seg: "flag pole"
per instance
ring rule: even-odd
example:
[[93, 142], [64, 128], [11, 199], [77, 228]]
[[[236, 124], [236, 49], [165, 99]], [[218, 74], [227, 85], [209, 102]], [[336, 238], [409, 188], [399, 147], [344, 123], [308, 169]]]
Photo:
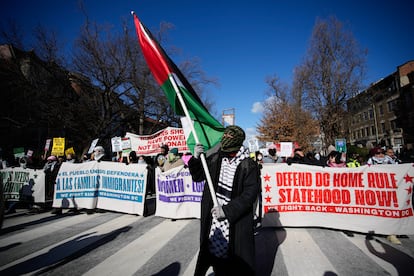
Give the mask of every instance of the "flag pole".
[[[168, 74], [169, 79], [172, 84], [183, 110], [186, 117], [189, 122], [190, 127], [194, 137], [196, 144], [200, 143], [189, 113], [184, 101], [184, 100], [178, 87], [175, 80], [171, 74]], [[214, 188], [207, 164], [204, 153], [200, 155], [200, 156], [208, 185], [210, 190], [212, 201], [213, 199], [214, 206], [218, 206], [218, 203]], [[152, 48], [156, 50], [155, 53], [161, 61], [162, 59], [157, 48], [154, 44], [150, 38], [148, 41]], [[134, 11], [131, 11], [131, 13], [134, 17], [137, 21], [138, 19], [139, 25], [141, 24]], [[165, 68], [165, 72], [169, 72], [169, 69], [164, 62], [162, 64]], [[139, 33], [137, 37], [140, 37]], [[139, 26], [141, 29], [142, 26]]]
[[[195, 140], [196, 144], [200, 143], [196, 132], [187, 108], [185, 104], [184, 100], [178, 87], [172, 75], [170, 73], [169, 78], [173, 86], [179, 100], [185, 115], [188, 121]], [[218, 203], [213, 184], [206, 161], [205, 154], [201, 154], [200, 157], [206, 178], [209, 188], [212, 200], [213, 200], [214, 206], [218, 206]]]

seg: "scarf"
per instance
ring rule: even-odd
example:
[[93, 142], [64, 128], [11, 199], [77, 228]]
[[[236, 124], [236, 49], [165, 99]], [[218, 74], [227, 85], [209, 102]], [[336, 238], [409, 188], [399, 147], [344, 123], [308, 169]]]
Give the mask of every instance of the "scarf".
[[[231, 200], [231, 196], [234, 178], [236, 170], [241, 161], [249, 157], [249, 150], [242, 146], [234, 157], [223, 156], [220, 171], [218, 186], [216, 193], [218, 203], [221, 207], [227, 205]], [[220, 220], [213, 217], [209, 237], [209, 251], [215, 256], [221, 258], [228, 258], [229, 236], [229, 231], [230, 225], [228, 219]]]

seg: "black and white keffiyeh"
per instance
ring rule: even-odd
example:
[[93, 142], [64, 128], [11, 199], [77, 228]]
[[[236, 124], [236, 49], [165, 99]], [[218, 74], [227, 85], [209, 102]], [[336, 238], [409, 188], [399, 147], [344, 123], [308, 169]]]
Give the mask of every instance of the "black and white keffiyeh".
[[[234, 158], [223, 157], [221, 166], [219, 179], [218, 186], [216, 193], [218, 204], [222, 206], [226, 205], [230, 202], [231, 198], [232, 189], [234, 176], [237, 168], [241, 161], [249, 157], [249, 151], [242, 146]], [[209, 237], [209, 249], [211, 253], [215, 256], [220, 258], [224, 258], [228, 257], [229, 229], [230, 225], [227, 219], [219, 220], [213, 216]]]

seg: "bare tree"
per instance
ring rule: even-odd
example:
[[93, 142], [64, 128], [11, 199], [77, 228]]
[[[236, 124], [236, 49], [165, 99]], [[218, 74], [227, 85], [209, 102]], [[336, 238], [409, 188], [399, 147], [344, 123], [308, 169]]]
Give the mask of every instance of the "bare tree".
[[312, 148], [311, 144], [315, 139], [318, 132], [318, 127], [317, 123], [312, 117], [310, 113], [304, 110], [296, 104], [293, 98], [289, 96], [289, 89], [286, 84], [281, 83], [277, 76], [267, 78], [267, 84], [269, 85], [269, 89], [267, 93], [268, 98], [264, 103], [264, 112], [257, 129], [260, 134], [258, 138], [262, 141], [285, 142], [296, 142], [304, 148], [304, 150], [309, 150]]
[[9, 19], [5, 25], [1, 24], [0, 34], [0, 38], [1, 44], [10, 44], [22, 50], [26, 50], [23, 38], [24, 37], [24, 33], [20, 25], [15, 22], [17, 21], [10, 19]]
[[[114, 36], [114, 31], [86, 20], [80, 36], [76, 43], [76, 50], [73, 61], [76, 71], [89, 78], [93, 84], [99, 88], [96, 93], [100, 95], [100, 118], [94, 129], [98, 137], [105, 137], [116, 135], [122, 135], [126, 131], [131, 131], [140, 134], [146, 134], [151, 133], [152, 129], [145, 129], [144, 122], [147, 118], [151, 118], [154, 123], [152, 127], [157, 128], [157, 122], [163, 126], [167, 125], [180, 126], [180, 119], [175, 115], [159, 85], [154, 80], [143, 57], [134, 31], [131, 32], [126, 23], [123, 24], [123, 32]], [[197, 63], [185, 61], [185, 70], [189, 75], [188, 80], [195, 83], [198, 88], [202, 88], [207, 84], [212, 83], [199, 68]], [[161, 38], [171, 28], [170, 24], [162, 24], [157, 36]]]
[[[135, 32], [131, 32], [126, 26], [119, 31], [92, 23], [87, 18], [75, 45], [70, 71], [63, 68], [59, 41], [56, 34], [40, 26], [34, 29], [35, 39], [32, 44], [34, 50], [27, 52], [24, 48], [9, 47], [13, 57], [1, 61], [1, 86], [5, 92], [5, 99], [2, 105], [4, 113], [0, 118], [5, 124], [19, 130], [9, 135], [11, 142], [17, 137], [26, 138], [21, 132], [29, 127], [34, 131], [38, 130], [39, 141], [44, 138], [63, 136], [80, 150], [87, 148], [92, 140], [98, 138], [108, 143], [110, 137], [123, 135], [127, 131], [142, 134], [150, 134], [168, 125], [179, 126], [181, 121], [174, 113], [161, 88], [154, 80], [141, 52]], [[183, 72], [198, 91], [202, 93], [207, 85], [215, 82], [207, 77], [196, 62], [184, 60]], [[1, 31], [1, 40], [14, 45], [23, 45], [23, 36], [16, 24], [13, 31]], [[171, 25], [167, 24], [157, 33], [161, 39]]]
[[65, 65], [64, 64], [64, 57], [61, 51], [63, 47], [59, 41], [58, 36], [56, 32], [48, 29], [41, 25], [39, 25], [34, 28], [33, 32], [35, 37], [35, 41], [33, 47], [36, 51], [37, 55], [46, 62], [55, 63], [61, 66]]
[[87, 20], [84, 25], [80, 37], [76, 40], [74, 58], [72, 62], [76, 71], [90, 79], [91, 83], [96, 87], [96, 106], [98, 109], [99, 118], [95, 123], [95, 127], [91, 130], [97, 137], [108, 138], [118, 135], [122, 135], [124, 131], [122, 121], [126, 110], [126, 106], [123, 101], [125, 94], [130, 88], [125, 86], [128, 80], [129, 68], [130, 68], [124, 36], [120, 35], [112, 35], [112, 31]]
[[327, 20], [318, 20], [315, 24], [307, 53], [303, 62], [295, 69], [295, 73], [293, 93], [298, 102], [311, 112], [318, 119], [324, 139], [324, 146], [332, 144], [336, 138], [340, 138], [345, 136], [346, 127], [342, 123], [346, 109], [346, 101], [354, 94], [361, 89], [363, 76], [365, 71], [365, 61], [366, 51], [360, 49], [352, 33], [347, 31], [343, 28], [343, 24], [334, 17], [331, 17]]

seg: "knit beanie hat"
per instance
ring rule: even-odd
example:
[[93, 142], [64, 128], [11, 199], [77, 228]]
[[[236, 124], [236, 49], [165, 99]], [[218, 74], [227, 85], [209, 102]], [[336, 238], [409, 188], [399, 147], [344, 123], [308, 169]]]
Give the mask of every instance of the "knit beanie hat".
[[178, 148], [173, 148], [168, 152], [173, 154], [175, 155], [178, 155]]
[[245, 139], [245, 133], [241, 127], [233, 125], [225, 128], [223, 136], [221, 140], [221, 150], [225, 153], [238, 151], [243, 144], [243, 142]]

